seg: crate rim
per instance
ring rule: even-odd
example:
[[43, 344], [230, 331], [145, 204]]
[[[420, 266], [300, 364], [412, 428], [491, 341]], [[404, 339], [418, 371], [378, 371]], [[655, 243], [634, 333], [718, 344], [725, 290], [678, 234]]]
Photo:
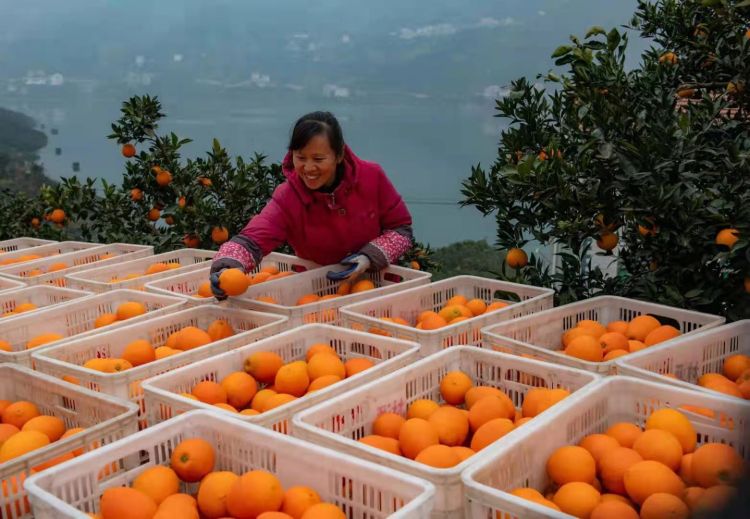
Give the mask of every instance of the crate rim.
[[[106, 244], [99, 244], [97, 246], [53, 256], [41, 258], [19, 264], [13, 264], [0, 267], [0, 275], [15, 279], [29, 279], [23, 278], [15, 274], [9, 274], [8, 272], [16, 269], [20, 266], [27, 267], [34, 267], [46, 262], [50, 262], [57, 259], [64, 259], [73, 255], [87, 253], [96, 253], [99, 249], [103, 249], [109, 247], [131, 247], [136, 248], [129, 252], [125, 252], [124, 254], [136, 253], [150, 250], [153, 251], [153, 246], [149, 245], [134, 244], [122, 242], [115, 242]], [[78, 269], [83, 270], [88, 265], [78, 265], [57, 271], [68, 277], [64, 273], [71, 269]], [[104, 262], [118, 257], [104, 259], [99, 261]], [[117, 265], [117, 261], [105, 266]], [[42, 275], [50, 274], [49, 272]]]

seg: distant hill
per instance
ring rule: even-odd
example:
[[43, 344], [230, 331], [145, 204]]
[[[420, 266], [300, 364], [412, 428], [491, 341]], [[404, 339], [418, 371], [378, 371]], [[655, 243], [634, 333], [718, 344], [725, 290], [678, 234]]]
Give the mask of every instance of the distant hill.
[[0, 189], [8, 189], [15, 192], [22, 192], [32, 195], [36, 194], [43, 184], [52, 184], [56, 183], [45, 175], [42, 166], [38, 164], [36, 152], [47, 145], [47, 136], [42, 132], [35, 129], [35, 123], [33, 119], [22, 113], [0, 108]]

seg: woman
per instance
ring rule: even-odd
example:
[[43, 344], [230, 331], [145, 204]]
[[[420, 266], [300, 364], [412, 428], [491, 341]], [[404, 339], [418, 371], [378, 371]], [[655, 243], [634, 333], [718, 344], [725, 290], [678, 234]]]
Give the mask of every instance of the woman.
[[345, 268], [340, 272], [329, 271], [328, 279], [343, 280], [357, 276], [368, 270], [381, 270], [401, 257], [413, 244], [411, 215], [401, 197], [378, 164], [359, 159], [344, 142], [341, 128], [336, 118], [329, 112], [314, 112], [301, 117], [295, 124], [282, 166], [286, 181], [277, 187], [270, 201], [258, 215], [254, 216], [240, 233], [221, 246], [213, 261], [210, 275], [213, 294], [220, 300], [227, 297], [217, 284], [220, 272], [228, 268], [239, 268], [248, 273], [268, 254], [287, 241], [298, 256], [322, 265], [341, 263]]

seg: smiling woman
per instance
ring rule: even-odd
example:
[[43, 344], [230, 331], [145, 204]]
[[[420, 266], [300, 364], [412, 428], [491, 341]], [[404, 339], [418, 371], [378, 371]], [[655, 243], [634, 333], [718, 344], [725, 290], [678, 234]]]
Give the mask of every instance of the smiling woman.
[[293, 128], [287, 154], [281, 165], [287, 180], [277, 188], [271, 200], [257, 216], [253, 217], [241, 232], [223, 245], [214, 259], [211, 270], [212, 289], [216, 298], [223, 299], [227, 296], [219, 286], [219, 277], [225, 269], [238, 268], [248, 272], [258, 265], [263, 257], [284, 243], [289, 243], [299, 257], [324, 265], [341, 262], [346, 268], [339, 272], [329, 272], [329, 278], [336, 280], [348, 279], [369, 270], [380, 270], [397, 261], [412, 245], [412, 218], [402, 198], [378, 164], [359, 159], [345, 143], [339, 121], [330, 112], [313, 112], [300, 118]]

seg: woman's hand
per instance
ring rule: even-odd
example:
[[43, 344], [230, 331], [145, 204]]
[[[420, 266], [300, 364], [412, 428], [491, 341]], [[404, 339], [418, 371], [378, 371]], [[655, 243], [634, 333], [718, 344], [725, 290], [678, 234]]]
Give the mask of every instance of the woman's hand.
[[328, 279], [334, 281], [342, 281], [357, 277], [362, 274], [370, 268], [371, 264], [369, 257], [364, 254], [359, 253], [348, 256], [340, 262], [341, 265], [349, 267], [341, 271], [330, 271], [326, 274]]
[[212, 262], [209, 278], [211, 290], [215, 298], [220, 301], [224, 301], [227, 297], [226, 293], [221, 288], [219, 282], [219, 277], [224, 270], [231, 268], [238, 268], [244, 272], [245, 270], [241, 262], [227, 257], [224, 257]]

